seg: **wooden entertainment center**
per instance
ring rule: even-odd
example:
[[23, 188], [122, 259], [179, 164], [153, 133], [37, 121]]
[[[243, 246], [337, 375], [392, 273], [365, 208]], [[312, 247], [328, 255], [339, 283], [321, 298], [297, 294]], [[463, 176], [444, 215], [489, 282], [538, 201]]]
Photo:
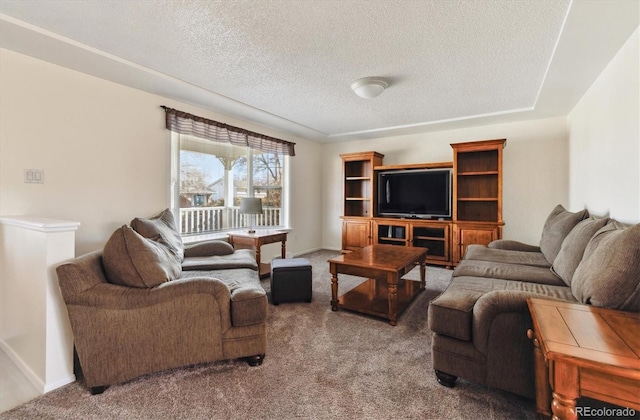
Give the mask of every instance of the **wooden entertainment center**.
[[[372, 151], [340, 155], [343, 162], [343, 192], [342, 247], [343, 253], [359, 249], [371, 244], [391, 244], [401, 246], [428, 247], [427, 263], [448, 266], [455, 266], [464, 255], [467, 246], [471, 244], [487, 244], [493, 240], [502, 238], [502, 157], [506, 139], [451, 144], [453, 151], [453, 162], [445, 162], [387, 166], [382, 166], [383, 154]], [[453, 168], [452, 191], [452, 217], [444, 219], [401, 218], [379, 217], [376, 213], [378, 171], [417, 169], [432, 169], [437, 168]]]

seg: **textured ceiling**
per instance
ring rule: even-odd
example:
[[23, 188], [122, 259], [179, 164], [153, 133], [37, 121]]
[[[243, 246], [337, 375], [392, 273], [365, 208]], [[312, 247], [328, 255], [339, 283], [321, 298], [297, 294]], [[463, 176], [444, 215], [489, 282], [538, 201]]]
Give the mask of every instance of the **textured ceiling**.
[[[554, 94], [543, 90], [554, 61], [571, 63], [569, 50], [560, 57], [555, 55], [569, 15], [594, 6], [586, 3], [613, 5], [617, 2], [585, 2], [582, 10], [568, 0], [541, 1], [370, 0], [190, 1], [21, 1], [0, 0], [0, 46], [203, 107], [319, 141], [333, 141], [414, 132], [442, 122], [477, 120], [481, 117], [519, 114], [536, 110], [541, 94]], [[378, 98], [367, 100], [357, 97], [348, 87], [353, 80], [368, 76], [388, 77], [391, 86]], [[637, 15], [613, 42], [603, 59], [609, 59], [638, 23]], [[568, 64], [568, 70], [552, 75], [550, 82], [562, 86], [562, 80], [577, 70]], [[598, 75], [606, 61], [590, 72]], [[590, 81], [575, 93], [581, 96]], [[561, 115], [566, 109], [547, 113]]]

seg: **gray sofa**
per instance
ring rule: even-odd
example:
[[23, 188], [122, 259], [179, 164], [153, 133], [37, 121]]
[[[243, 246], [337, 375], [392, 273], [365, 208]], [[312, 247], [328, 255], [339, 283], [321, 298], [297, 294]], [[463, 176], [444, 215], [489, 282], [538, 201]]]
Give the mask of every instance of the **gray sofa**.
[[487, 246], [473, 245], [468, 248], [464, 258], [455, 269], [449, 287], [429, 304], [429, 325], [432, 332], [432, 360], [438, 381], [444, 386], [454, 386], [458, 377], [531, 398], [535, 397], [533, 361], [533, 345], [525, 334], [532, 324], [526, 301], [527, 296], [575, 302], [628, 311], [640, 312], [640, 225], [626, 226], [612, 219], [589, 217], [588, 211], [570, 212], [559, 205], [549, 215], [544, 226], [539, 247], [508, 240], [496, 240]]
[[261, 365], [266, 351], [267, 296], [260, 283], [255, 256], [252, 250], [236, 250], [226, 241], [212, 241], [184, 246], [175, 226], [171, 212], [166, 210], [153, 219], [134, 219], [129, 226], [125, 225], [115, 231], [103, 249], [76, 258], [57, 267], [59, 284], [71, 324], [77, 356], [85, 383], [94, 394], [103, 392], [108, 385], [123, 382], [145, 374], [188, 365], [225, 359], [246, 358], [251, 365]]

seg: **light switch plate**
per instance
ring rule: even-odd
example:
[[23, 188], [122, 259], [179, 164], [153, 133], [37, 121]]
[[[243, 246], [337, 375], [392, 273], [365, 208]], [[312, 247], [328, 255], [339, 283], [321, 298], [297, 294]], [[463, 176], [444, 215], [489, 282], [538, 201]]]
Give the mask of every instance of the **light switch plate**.
[[35, 169], [25, 169], [24, 172], [24, 182], [27, 183], [44, 183], [44, 172], [43, 170]]

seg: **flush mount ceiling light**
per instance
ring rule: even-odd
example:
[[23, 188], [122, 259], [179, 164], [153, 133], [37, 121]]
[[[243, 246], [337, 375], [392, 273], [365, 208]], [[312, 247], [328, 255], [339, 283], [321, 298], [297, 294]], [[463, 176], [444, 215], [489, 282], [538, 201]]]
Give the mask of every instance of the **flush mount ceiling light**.
[[374, 98], [380, 95], [389, 85], [388, 81], [386, 79], [378, 77], [366, 77], [357, 80], [351, 83], [351, 89], [359, 96], [363, 98], [368, 99]]

